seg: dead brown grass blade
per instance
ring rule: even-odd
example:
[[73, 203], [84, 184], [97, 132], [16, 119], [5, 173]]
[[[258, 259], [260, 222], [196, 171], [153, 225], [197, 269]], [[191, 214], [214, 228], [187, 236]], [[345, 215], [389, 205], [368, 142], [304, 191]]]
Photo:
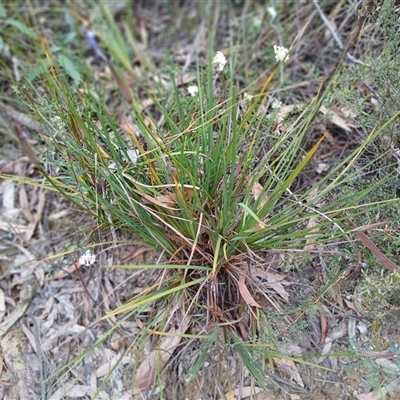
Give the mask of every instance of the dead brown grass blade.
[[[357, 230], [354, 232], [363, 243], [372, 253], [375, 259], [384, 267], [391, 272], [400, 271], [400, 267], [393, 262], [381, 252], [377, 246], [362, 232]], [[354, 222], [347, 218], [348, 223], [354, 228], [352, 229], [358, 229]]]
[[111, 63], [111, 62], [106, 59], [106, 62], [111, 71], [112, 75], [115, 80], [122, 95], [125, 100], [128, 104], [134, 104], [134, 98], [130, 89], [127, 83], [123, 77], [118, 74], [118, 73]]

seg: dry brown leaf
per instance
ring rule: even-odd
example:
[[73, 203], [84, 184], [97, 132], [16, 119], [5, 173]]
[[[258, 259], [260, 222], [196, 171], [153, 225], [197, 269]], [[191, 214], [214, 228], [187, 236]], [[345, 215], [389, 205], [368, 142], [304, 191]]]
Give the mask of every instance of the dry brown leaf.
[[291, 105], [283, 105], [279, 110], [276, 117], [276, 120], [278, 124], [282, 124], [282, 121], [283, 123], [285, 117], [293, 111], [298, 110], [303, 108], [305, 106], [302, 104], [293, 104]]
[[172, 355], [174, 351], [180, 344], [182, 337], [175, 334], [184, 334], [189, 327], [190, 317], [184, 317], [178, 329], [172, 329], [165, 338], [161, 339], [158, 348], [152, 351], [147, 355], [138, 368], [136, 375], [134, 386], [136, 392], [139, 392], [145, 389], [153, 383], [156, 377], [157, 371], [161, 371]]
[[283, 280], [284, 280], [286, 276], [281, 274], [268, 272], [256, 267], [254, 269], [256, 276], [257, 276], [263, 279], [267, 280], [268, 284], [266, 285], [278, 293], [285, 301], [289, 301], [289, 293], [285, 290], [283, 284], [279, 282]]
[[347, 306], [348, 308], [352, 309], [352, 310], [357, 312], [357, 310], [353, 303], [345, 298], [343, 298], [343, 300]]
[[284, 280], [287, 276], [283, 274], [277, 273], [275, 272], [265, 271], [262, 269], [257, 267], [255, 268], [254, 269], [255, 275], [263, 279], [265, 279], [269, 282], [279, 282]]
[[34, 336], [32, 332], [21, 322], [22, 331], [23, 331], [25, 335], [28, 339], [32, 348], [37, 354], [38, 350], [41, 351], [41, 349], [37, 349], [36, 345], [36, 341]]
[[120, 262], [121, 260], [121, 264], [123, 264], [135, 258], [148, 251], [150, 249], [146, 247], [140, 247], [138, 248], [133, 248], [127, 253], [122, 256], [121, 257]]
[[[339, 324], [335, 330], [331, 330], [327, 335], [325, 341], [325, 343], [323, 349], [321, 353], [323, 355], [325, 355], [329, 353], [333, 343], [333, 341], [339, 338], [344, 336], [348, 333], [348, 329], [346, 324], [342, 323], [340, 324]], [[317, 364], [322, 362], [325, 358], [321, 358], [316, 361]]]
[[78, 261], [67, 267], [62, 269], [54, 275], [46, 278], [47, 281], [62, 279], [70, 275], [76, 270], [85, 264], [82, 264]]
[[268, 287], [269, 287], [279, 294], [282, 298], [284, 300], [287, 302], [289, 301], [289, 294], [284, 288], [282, 284], [278, 282], [268, 282]]
[[292, 360], [288, 359], [285, 359], [273, 358], [273, 360], [277, 366], [281, 371], [287, 375], [289, 375], [291, 380], [295, 381], [297, 385], [303, 388], [305, 387], [304, 382], [303, 382], [299, 372], [295, 364]]
[[335, 125], [344, 130], [348, 132], [352, 130], [352, 129], [356, 127], [356, 126], [353, 122], [355, 121], [350, 121], [350, 119], [348, 115], [346, 119], [346, 117], [345, 113], [344, 113], [337, 111], [328, 110], [325, 106], [321, 106], [319, 110], [325, 115], [327, 115], [330, 117], [330, 121]]
[[[331, 122], [335, 125], [346, 131], [350, 131], [356, 127], [354, 120], [355, 117], [354, 114], [344, 109], [339, 111], [335, 111], [329, 110], [325, 107], [321, 106], [319, 110], [321, 112], [325, 115], [329, 115]], [[285, 117], [292, 112], [304, 109], [304, 104], [300, 104], [290, 105], [285, 105], [280, 108], [276, 116], [277, 126], [278, 129], [282, 128]]]
[[251, 295], [245, 283], [245, 276], [240, 274], [238, 283], [239, 291], [244, 300], [248, 305], [256, 307], [261, 308], [261, 307], [254, 299]]
[[[263, 187], [260, 183], [256, 182], [253, 185], [251, 190], [254, 197], [254, 200], [258, 200], [263, 191]], [[260, 209], [264, 206], [268, 199], [268, 198], [266, 195], [260, 202], [260, 204], [259, 209]]]
[[17, 306], [17, 308], [13, 310], [13, 312], [7, 315], [3, 322], [0, 323], [0, 338], [5, 335], [8, 331], [21, 317], [25, 315], [26, 310], [28, 307], [30, 303], [28, 302], [24, 302]]
[[[20, 186], [20, 203], [21, 209], [25, 217], [29, 221], [28, 225], [17, 224], [13, 224], [5, 222], [0, 222], [0, 229], [10, 231], [22, 236], [23, 235], [25, 241], [29, 241], [32, 237], [41, 218], [43, 213], [46, 201], [45, 200], [45, 191], [41, 190], [38, 193], [38, 201], [36, 205], [36, 196], [34, 191], [32, 194], [32, 199], [31, 204], [29, 204], [27, 195], [24, 186]], [[29, 207], [36, 207], [37, 210], [36, 213], [32, 214]]]
[[[167, 360], [163, 361], [162, 358], [161, 348], [160, 351], [156, 350], [152, 351], [141, 364], [138, 369], [136, 377], [134, 386], [136, 391], [141, 391], [145, 389], [153, 383], [156, 377], [157, 371], [162, 369], [165, 364]], [[172, 345], [176, 343], [172, 338], [167, 338], [164, 344]]]
[[363, 243], [372, 253], [375, 259], [384, 267], [391, 272], [400, 271], [400, 267], [398, 266], [382, 253], [378, 248], [363, 232], [355, 230], [357, 227], [350, 219], [346, 219], [354, 229], [355, 233]]
[[160, 195], [156, 197], [152, 197], [144, 193], [142, 195], [144, 204], [154, 204], [163, 207], [168, 208], [172, 208], [177, 205], [176, 199], [175, 195], [171, 193], [164, 195]]
[[321, 335], [320, 344], [323, 344], [325, 341], [329, 328], [328, 320], [326, 315], [324, 312], [320, 311], [320, 317], [321, 331]]

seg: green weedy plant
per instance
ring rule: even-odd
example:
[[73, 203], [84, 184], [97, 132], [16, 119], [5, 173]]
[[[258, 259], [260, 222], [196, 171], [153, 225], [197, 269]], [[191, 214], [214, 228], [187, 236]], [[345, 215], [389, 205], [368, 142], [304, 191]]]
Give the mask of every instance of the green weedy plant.
[[[303, 359], [281, 355], [275, 341], [266, 345], [260, 332], [269, 332], [268, 315], [259, 304], [262, 297], [269, 301], [267, 294], [257, 291], [261, 283], [253, 276], [251, 264], [257, 261], [257, 252], [272, 250], [289, 251], [309, 245], [321, 246], [348, 235], [346, 220], [384, 203], [362, 204], [363, 197], [389, 179], [390, 175], [361, 191], [348, 193], [343, 188], [364, 170], [356, 161], [397, 115], [372, 131], [365, 141], [326, 175], [310, 187], [291, 188], [323, 142], [322, 136], [309, 151], [302, 148], [305, 135], [324, 99], [323, 91], [303, 109], [281, 137], [273, 133], [274, 115], [265, 117], [269, 85], [280, 63], [266, 81], [264, 87], [245, 104], [235, 82], [236, 55], [232, 55], [224, 69], [222, 54], [213, 59], [211, 49], [208, 66], [197, 66], [197, 92], [192, 90], [193, 97], [176, 84], [177, 78], [171, 73], [171, 87], [167, 89], [161, 84], [141, 88], [154, 103], [151, 112], [142, 103], [142, 98], [127, 89], [122, 72], [111, 64], [116, 84], [121, 91], [127, 122], [122, 130], [111, 110], [106, 108], [106, 89], [87, 82], [86, 90], [78, 91], [68, 81], [68, 63], [60, 66], [60, 59], [47, 52], [50, 69], [44, 69], [40, 77], [47, 85], [46, 108], [34, 85], [19, 88], [20, 95], [50, 127], [53, 133], [47, 137], [48, 149], [46, 164], [55, 166], [60, 172], [56, 178], [39, 166], [49, 183], [81, 208], [96, 217], [101, 230], [123, 230], [140, 237], [146, 244], [163, 252], [167, 260], [164, 265], [127, 265], [106, 267], [158, 269], [164, 268], [166, 272], [159, 281], [108, 315], [121, 315], [118, 323], [80, 356], [66, 365], [58, 374], [69, 370], [97, 345], [110, 337], [123, 322], [137, 316], [151, 305], [154, 311], [141, 332], [132, 338], [131, 347], [140, 348], [151, 334], [160, 336], [153, 359], [154, 373], [138, 368], [134, 389], [143, 389], [153, 382], [182, 338], [201, 339], [203, 343], [188, 375], [194, 377], [211, 346], [220, 338], [219, 331], [223, 328], [227, 347], [233, 347], [259, 385], [267, 391], [265, 367], [276, 357], [307, 363]], [[112, 38], [102, 37], [113, 55], [113, 39], [126, 48], [120, 54], [129, 54], [129, 47], [110, 18]], [[103, 386], [115, 369], [117, 364], [104, 379]], [[335, 284], [336, 276], [326, 286]]]
[[[399, 375], [400, 367], [400, 361], [397, 357], [393, 357], [391, 360], [384, 358], [373, 359], [363, 358], [359, 366], [365, 372], [367, 384], [374, 389], [372, 393], [374, 397], [383, 400], [387, 399], [387, 395], [394, 396], [400, 392], [400, 379]], [[395, 355], [398, 351], [398, 343], [392, 343], [388, 350], [393, 352]]]

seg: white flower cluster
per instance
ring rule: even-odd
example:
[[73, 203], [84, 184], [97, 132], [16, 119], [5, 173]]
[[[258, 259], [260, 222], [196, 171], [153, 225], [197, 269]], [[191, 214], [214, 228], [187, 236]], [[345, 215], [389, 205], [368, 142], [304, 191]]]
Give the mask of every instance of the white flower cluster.
[[217, 51], [212, 63], [219, 72], [223, 71], [225, 64], [226, 66], [227, 61], [224, 55], [221, 51]]
[[267, 7], [267, 11], [270, 15], [271, 16], [271, 20], [275, 19], [276, 15], [277, 17], [277, 12], [275, 8], [273, 7]]
[[51, 127], [52, 126], [54, 130], [58, 132], [63, 130], [65, 127], [65, 125], [60, 116], [54, 116], [50, 118]]
[[274, 109], [279, 109], [281, 108], [283, 104], [280, 100], [274, 99], [273, 99], [271, 104], [271, 108]]
[[252, 101], [253, 97], [254, 96], [249, 95], [248, 93], [244, 93], [243, 98], [243, 99], [246, 104], [248, 104]]
[[279, 63], [280, 61], [287, 62], [289, 58], [288, 54], [289, 52], [289, 50], [288, 49], [282, 46], [280, 46], [274, 45], [273, 49], [274, 49], [276, 59]]
[[198, 93], [199, 90], [197, 86], [193, 85], [187, 87], [187, 90], [191, 97], [195, 97]]

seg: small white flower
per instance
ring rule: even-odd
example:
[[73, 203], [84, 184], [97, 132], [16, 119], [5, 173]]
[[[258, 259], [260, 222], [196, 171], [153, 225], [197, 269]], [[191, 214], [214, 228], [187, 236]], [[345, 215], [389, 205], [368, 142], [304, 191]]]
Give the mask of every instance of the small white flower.
[[227, 61], [224, 55], [221, 51], [217, 51], [217, 52], [213, 60], [213, 64], [219, 72], [223, 71], [225, 64], [226, 66]]
[[289, 51], [288, 49], [282, 46], [280, 46], [274, 45], [273, 49], [274, 49], [276, 59], [278, 62], [281, 61], [285, 62], [288, 61], [289, 57], [288, 55]]
[[283, 103], [280, 101], [276, 99], [273, 99], [271, 104], [271, 108], [274, 109], [278, 109], [282, 107]]
[[79, 260], [80, 264], [83, 265], [90, 265], [94, 263], [96, 258], [95, 255], [91, 255], [91, 251], [89, 250], [87, 250], [84, 255], [81, 256]]
[[62, 120], [61, 117], [57, 116], [54, 116], [50, 118], [50, 122], [54, 130], [58, 131], [62, 131], [65, 126], [65, 125]]
[[248, 93], [244, 93], [243, 98], [244, 102], [248, 104], [249, 103], [252, 101], [253, 97], [254, 96], [249, 95]]
[[188, 86], [187, 90], [190, 95], [190, 96], [195, 97], [198, 93], [199, 90], [197, 86], [193, 85], [192, 86]]
[[277, 13], [274, 7], [270, 6], [272, 7], [267, 7], [267, 11], [270, 15], [271, 16], [271, 20], [273, 20], [277, 15]]

